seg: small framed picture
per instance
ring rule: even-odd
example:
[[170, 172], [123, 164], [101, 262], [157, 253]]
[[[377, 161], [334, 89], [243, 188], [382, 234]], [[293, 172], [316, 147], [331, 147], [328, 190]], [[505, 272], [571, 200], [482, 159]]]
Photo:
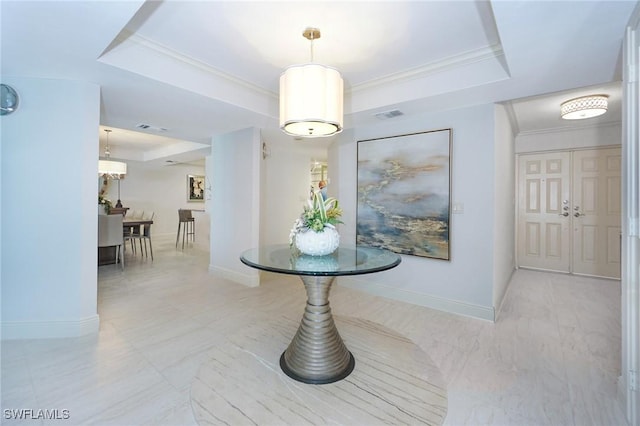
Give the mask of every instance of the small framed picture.
[[187, 175], [187, 187], [188, 201], [193, 202], [204, 202], [205, 182], [205, 176], [195, 175]]

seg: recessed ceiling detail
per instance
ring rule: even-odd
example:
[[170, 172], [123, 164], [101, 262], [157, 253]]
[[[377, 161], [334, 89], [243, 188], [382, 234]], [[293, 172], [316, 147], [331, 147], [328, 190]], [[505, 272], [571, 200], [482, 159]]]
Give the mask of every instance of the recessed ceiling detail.
[[[308, 60], [308, 45], [297, 40], [307, 24], [326, 30], [316, 53], [317, 61], [340, 70], [344, 81], [345, 130], [381, 123], [372, 113], [399, 109], [408, 118], [421, 114], [512, 101], [521, 132], [599, 123], [620, 118], [620, 90], [612, 91], [593, 86], [620, 81], [620, 52], [624, 30], [638, 1], [541, 2], [531, 1], [461, 1], [305, 2], [247, 1], [157, 2], [138, 0], [131, 2], [2, 2], [2, 75], [93, 82], [101, 87], [101, 124], [138, 133], [124, 137], [114, 130], [111, 143], [120, 158], [141, 161], [185, 160], [174, 156], [180, 150], [193, 156], [200, 151], [182, 140], [209, 146], [213, 137], [246, 128], [277, 129], [278, 109], [278, 77], [285, 67]], [[593, 93], [608, 93], [608, 113], [579, 124], [560, 119], [558, 108], [564, 100]], [[136, 128], [135, 124], [149, 124], [149, 129]], [[158, 134], [150, 127], [169, 129]], [[528, 98], [544, 95], [540, 102]], [[549, 95], [564, 91], [560, 97]]]

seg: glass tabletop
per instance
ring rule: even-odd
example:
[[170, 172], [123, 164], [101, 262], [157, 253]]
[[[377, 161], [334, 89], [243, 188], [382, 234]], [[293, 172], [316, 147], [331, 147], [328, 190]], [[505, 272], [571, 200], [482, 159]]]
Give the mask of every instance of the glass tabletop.
[[324, 256], [317, 256], [303, 255], [296, 250], [285, 244], [264, 246], [247, 250], [241, 254], [240, 260], [248, 266], [263, 270], [280, 273], [300, 275], [318, 275], [333, 276], [365, 274], [382, 271], [393, 268], [401, 262], [401, 256], [386, 250], [361, 246], [347, 247], [340, 246], [334, 253]]

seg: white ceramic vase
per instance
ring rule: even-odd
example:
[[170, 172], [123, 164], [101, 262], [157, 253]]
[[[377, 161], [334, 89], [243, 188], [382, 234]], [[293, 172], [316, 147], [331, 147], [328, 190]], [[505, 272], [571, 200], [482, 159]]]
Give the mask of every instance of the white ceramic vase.
[[296, 247], [304, 254], [315, 256], [322, 256], [330, 254], [338, 248], [339, 244], [339, 234], [335, 228], [325, 227], [322, 232], [317, 232], [310, 230], [296, 234], [295, 241]]

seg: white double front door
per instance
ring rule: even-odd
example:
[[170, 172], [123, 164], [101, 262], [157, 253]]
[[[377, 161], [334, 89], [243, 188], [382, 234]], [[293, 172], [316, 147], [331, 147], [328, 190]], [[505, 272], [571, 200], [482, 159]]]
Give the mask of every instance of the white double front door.
[[518, 196], [518, 265], [523, 267], [611, 278], [620, 278], [621, 161], [620, 147], [521, 155], [519, 159]]

